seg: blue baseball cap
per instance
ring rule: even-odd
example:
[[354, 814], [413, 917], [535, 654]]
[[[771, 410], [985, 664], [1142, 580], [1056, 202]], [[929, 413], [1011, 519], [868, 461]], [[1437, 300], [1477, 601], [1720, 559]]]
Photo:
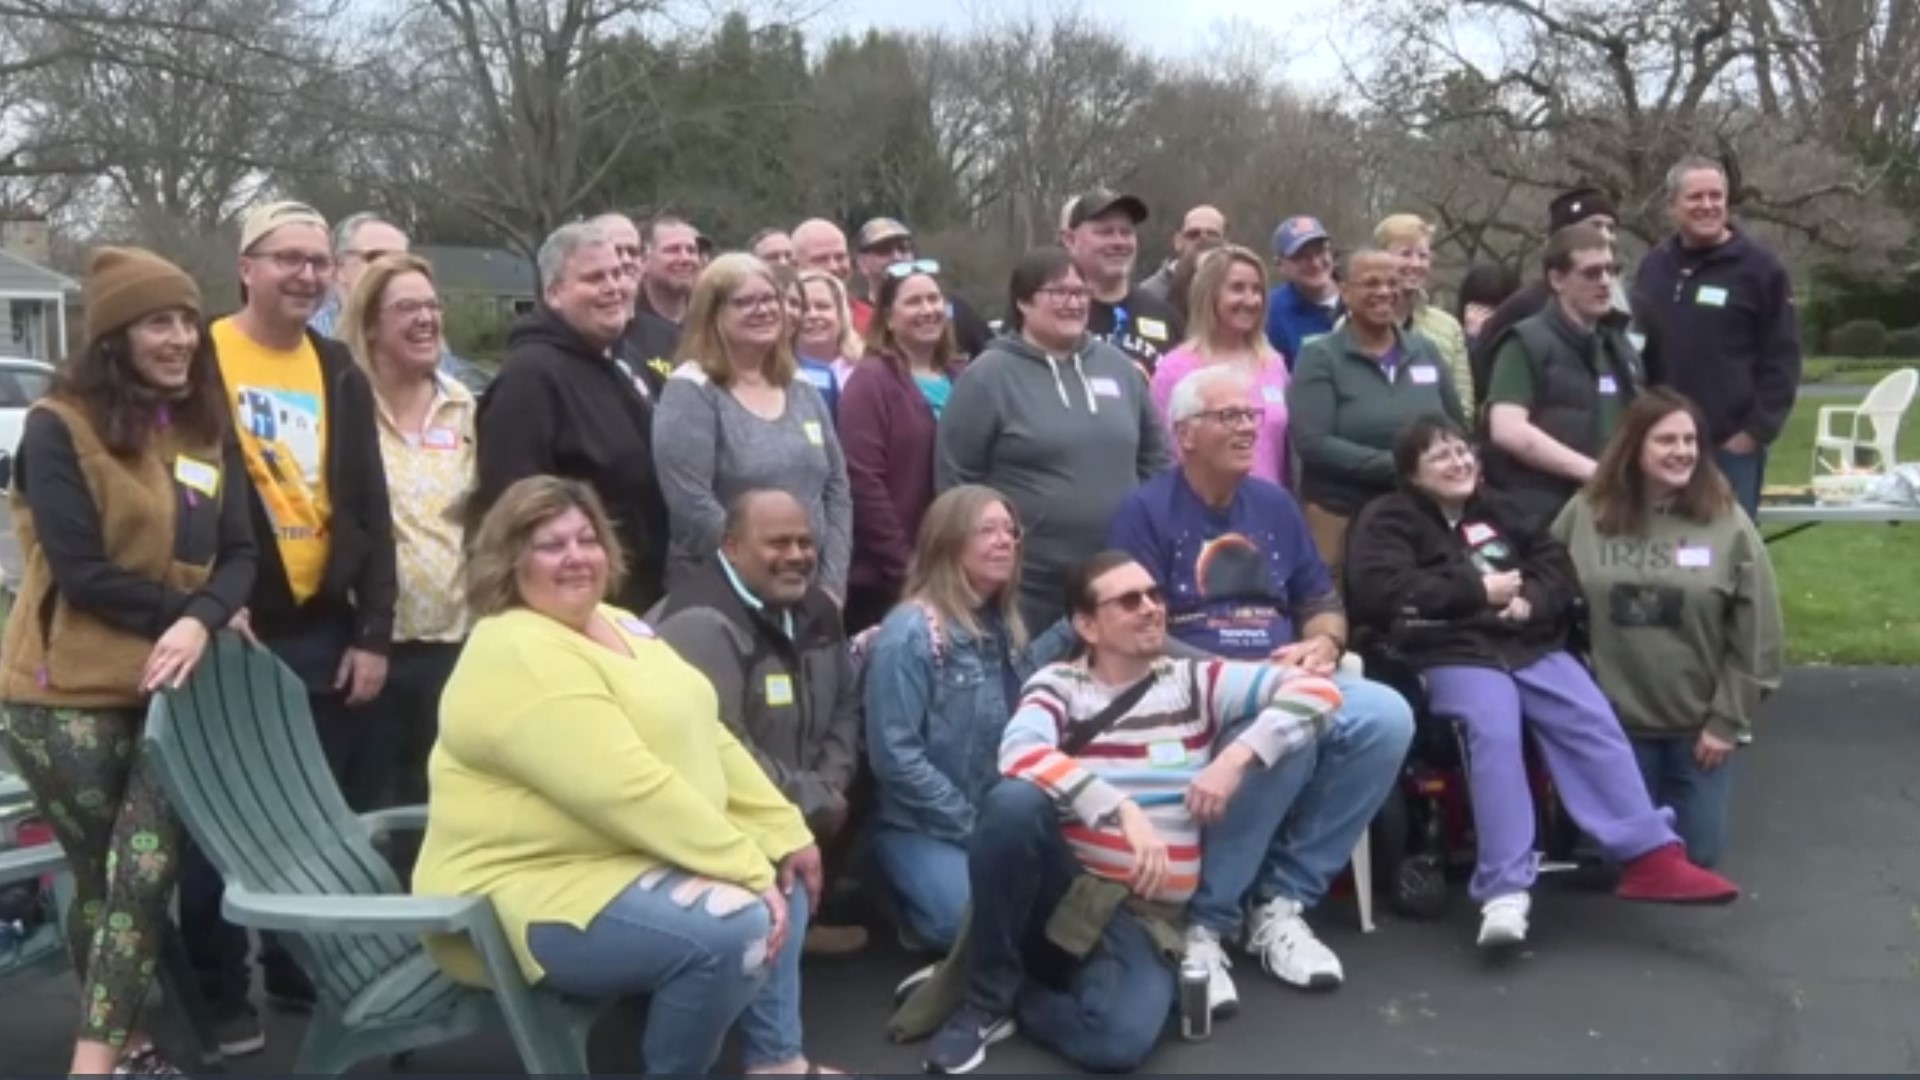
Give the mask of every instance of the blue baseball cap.
[[1292, 258], [1306, 245], [1316, 241], [1331, 240], [1330, 235], [1318, 219], [1308, 216], [1296, 216], [1284, 220], [1278, 227], [1273, 236], [1273, 248], [1276, 254], [1283, 258]]

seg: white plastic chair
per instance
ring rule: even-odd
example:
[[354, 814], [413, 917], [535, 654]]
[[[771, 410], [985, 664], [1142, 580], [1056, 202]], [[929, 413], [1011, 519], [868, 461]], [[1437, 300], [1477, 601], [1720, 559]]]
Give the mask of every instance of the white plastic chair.
[[[1888, 472], [1897, 461], [1897, 441], [1900, 425], [1920, 386], [1920, 371], [1910, 367], [1893, 372], [1875, 384], [1858, 406], [1829, 405], [1820, 407], [1813, 456], [1813, 476]], [[1863, 450], [1869, 451], [1875, 460], [1870, 468], [1861, 468], [1858, 454]], [[1871, 432], [1870, 437], [1862, 437], [1863, 419]], [[1836, 428], [1843, 419], [1847, 422], [1844, 434]]]

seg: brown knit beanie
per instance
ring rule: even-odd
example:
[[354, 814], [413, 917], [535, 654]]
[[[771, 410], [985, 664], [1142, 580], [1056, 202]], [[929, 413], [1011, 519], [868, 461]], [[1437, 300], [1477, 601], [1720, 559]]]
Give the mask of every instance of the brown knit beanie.
[[135, 248], [101, 247], [94, 251], [87, 271], [84, 331], [88, 344], [151, 313], [178, 307], [191, 310], [197, 321], [201, 312], [201, 297], [196, 282], [177, 266], [150, 252]]

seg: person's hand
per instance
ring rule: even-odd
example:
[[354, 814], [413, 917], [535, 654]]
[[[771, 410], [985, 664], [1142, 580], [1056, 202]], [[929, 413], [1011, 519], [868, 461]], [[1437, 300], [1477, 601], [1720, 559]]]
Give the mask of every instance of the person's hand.
[[1500, 613], [1500, 618], [1517, 623], [1524, 623], [1531, 617], [1531, 607], [1524, 595], [1515, 595]]
[[776, 884], [762, 891], [759, 896], [768, 909], [770, 921], [765, 963], [770, 967], [784, 945], [789, 928], [789, 910], [785, 895], [780, 886]]
[[1247, 767], [1252, 758], [1251, 752], [1244, 745], [1234, 744], [1195, 776], [1185, 794], [1185, 805], [1201, 825], [1210, 825], [1220, 820], [1242, 781]]
[[1338, 666], [1340, 651], [1333, 641], [1324, 634], [1315, 636], [1282, 646], [1272, 652], [1269, 658], [1271, 662], [1298, 668], [1310, 675], [1325, 676], [1333, 674]]
[[250, 619], [250, 609], [242, 607], [233, 614], [228, 623], [228, 628], [234, 631], [245, 641], [256, 648], [261, 647], [261, 643], [252, 629]]
[[189, 617], [181, 617], [154, 643], [141, 676], [140, 687], [144, 694], [163, 689], [177, 689], [184, 684], [203, 655], [210, 636], [207, 629], [199, 620]]
[[1464, 307], [1462, 323], [1465, 334], [1470, 337], [1477, 337], [1488, 318], [1493, 314], [1494, 310], [1491, 306], [1479, 303], [1469, 303]]
[[343, 656], [335, 679], [334, 690], [345, 692], [345, 704], [351, 707], [362, 705], [376, 699], [384, 685], [388, 668], [388, 657], [357, 648], [349, 648]]
[[1738, 432], [1722, 444], [1723, 448], [1733, 454], [1747, 455], [1756, 452], [1759, 448], [1759, 444], [1748, 434], [1744, 432]]
[[789, 855], [782, 860], [779, 867], [778, 886], [783, 893], [791, 888], [796, 876], [805, 887], [810, 903], [810, 910], [818, 910], [823, 889], [824, 875], [822, 856], [817, 845], [811, 845]]
[[1701, 771], [1711, 771], [1723, 765], [1735, 750], [1735, 744], [1707, 730], [1703, 730], [1696, 741], [1694, 749], [1694, 762]]
[[1120, 804], [1119, 815], [1122, 832], [1132, 851], [1134, 864], [1129, 883], [1135, 894], [1150, 899], [1164, 881], [1168, 870], [1168, 848], [1139, 804], [1129, 801]]
[[1521, 573], [1516, 570], [1484, 574], [1482, 582], [1490, 607], [1504, 609], [1518, 594], [1521, 584]]

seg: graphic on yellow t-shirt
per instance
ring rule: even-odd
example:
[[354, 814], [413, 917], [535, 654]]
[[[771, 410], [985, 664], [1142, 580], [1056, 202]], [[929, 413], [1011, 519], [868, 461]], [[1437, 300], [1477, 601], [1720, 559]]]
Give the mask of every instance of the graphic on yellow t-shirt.
[[228, 320], [220, 320], [211, 327], [218, 358], [234, 409], [235, 426], [250, 476], [274, 526], [277, 544], [295, 603], [303, 603], [320, 589], [327, 557], [330, 510], [324, 472], [326, 449], [323, 382], [319, 358], [309, 341], [292, 350], [271, 349], [251, 340]]

